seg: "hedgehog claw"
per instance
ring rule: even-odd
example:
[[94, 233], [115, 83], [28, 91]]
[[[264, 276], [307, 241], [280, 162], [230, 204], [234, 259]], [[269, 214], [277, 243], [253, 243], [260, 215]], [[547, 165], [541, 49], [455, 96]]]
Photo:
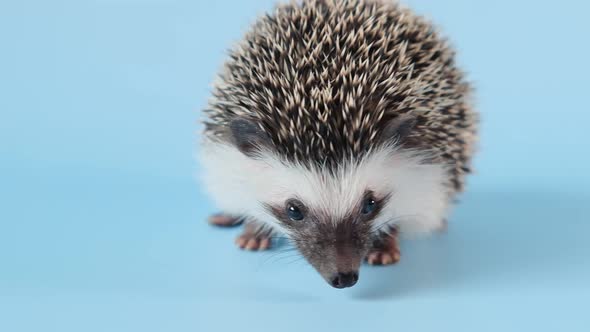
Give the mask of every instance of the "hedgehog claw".
[[265, 250], [270, 249], [271, 245], [271, 238], [269, 232], [259, 232], [260, 228], [249, 222], [246, 226], [242, 234], [236, 238], [235, 242], [238, 247], [242, 249], [254, 251], [257, 250]]
[[229, 215], [220, 213], [221, 214], [215, 214], [210, 216], [208, 219], [209, 224], [221, 227], [231, 227], [239, 225], [243, 222], [243, 218]]
[[397, 239], [397, 232], [394, 228], [391, 233], [384, 236], [374, 241], [373, 246], [365, 258], [368, 264], [373, 265], [388, 265], [397, 263], [400, 259], [400, 252]]

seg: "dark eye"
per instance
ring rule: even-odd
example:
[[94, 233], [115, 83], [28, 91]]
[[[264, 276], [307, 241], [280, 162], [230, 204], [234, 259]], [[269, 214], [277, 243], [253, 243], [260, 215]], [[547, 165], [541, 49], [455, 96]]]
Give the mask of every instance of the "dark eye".
[[304, 214], [303, 213], [299, 207], [292, 203], [288, 203], [287, 206], [286, 211], [288, 216], [291, 220], [298, 221], [302, 220], [304, 218]]
[[375, 211], [377, 204], [375, 200], [373, 198], [369, 197], [363, 202], [363, 206], [361, 212], [362, 214], [366, 215], [371, 213]]

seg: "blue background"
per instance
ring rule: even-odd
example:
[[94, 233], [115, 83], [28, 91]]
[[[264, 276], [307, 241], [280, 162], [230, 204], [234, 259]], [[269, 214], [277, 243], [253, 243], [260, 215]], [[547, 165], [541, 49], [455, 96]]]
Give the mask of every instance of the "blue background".
[[459, 61], [477, 88], [477, 105], [482, 114], [481, 143], [474, 176], [452, 216], [448, 234], [402, 243], [402, 261], [394, 267], [363, 267], [359, 284], [349, 290], [333, 290], [303, 261], [281, 252], [253, 253], [236, 250], [233, 240], [239, 230], [213, 229], [204, 220], [215, 209], [194, 181], [198, 168], [194, 159], [200, 109], [206, 105], [209, 87], [224, 58], [225, 52], [256, 17], [272, 6], [272, 1], [165, 1], [161, 0], [29, 1], [0, 1], [0, 331], [259, 331], [272, 328], [283, 331], [323, 330], [356, 331], [507, 331], [590, 331], [590, 280], [590, 180], [588, 87], [590, 79], [589, 6], [582, 1], [405, 1], [419, 12], [433, 18], [459, 50]]

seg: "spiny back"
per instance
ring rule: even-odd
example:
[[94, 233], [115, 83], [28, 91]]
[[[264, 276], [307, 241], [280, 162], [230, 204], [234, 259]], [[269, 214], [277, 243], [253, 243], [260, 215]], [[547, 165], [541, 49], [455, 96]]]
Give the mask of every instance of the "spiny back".
[[230, 121], [236, 118], [252, 119], [269, 135], [277, 152], [287, 159], [311, 166], [320, 164], [326, 167], [336, 166], [345, 158], [359, 158], [378, 142], [381, 131], [390, 120], [402, 114], [410, 112], [417, 117], [417, 125], [409, 137], [408, 146], [434, 151], [441, 161], [452, 165], [452, 183], [459, 190], [462, 174], [467, 171], [475, 134], [475, 118], [466, 101], [469, 89], [460, 72], [455, 66], [452, 51], [428, 22], [396, 4], [366, 0], [309, 0], [278, 7], [273, 14], [261, 18], [232, 53], [214, 90], [214, 97], [207, 110], [206, 135], [223, 139]]

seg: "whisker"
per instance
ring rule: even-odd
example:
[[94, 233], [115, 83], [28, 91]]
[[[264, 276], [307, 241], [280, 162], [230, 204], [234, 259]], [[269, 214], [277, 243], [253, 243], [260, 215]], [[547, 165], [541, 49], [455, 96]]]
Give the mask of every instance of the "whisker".
[[376, 229], [371, 232], [372, 235], [380, 235], [380, 233], [384, 233], [385, 232], [390, 233], [391, 231], [390, 227], [391, 228], [395, 227], [395, 223], [400, 222], [398, 221], [410, 218], [414, 218], [418, 216], [416, 215], [403, 215], [401, 216], [397, 216], [385, 222], [380, 225]]
[[298, 257], [294, 260], [287, 262], [286, 265], [290, 265], [294, 263], [302, 261], [304, 257], [302, 256], [300, 256]]
[[287, 247], [270, 253], [261, 263], [260, 261], [260, 266], [267, 263], [272, 259], [279, 258], [283, 255], [295, 252], [297, 252], [297, 248], [293, 247]]
[[266, 263], [274, 264], [287, 259], [291, 259], [297, 257], [302, 257], [297, 253], [293, 253], [295, 254], [279, 256], [274, 256], [272, 260], [265, 260], [265, 264]]

